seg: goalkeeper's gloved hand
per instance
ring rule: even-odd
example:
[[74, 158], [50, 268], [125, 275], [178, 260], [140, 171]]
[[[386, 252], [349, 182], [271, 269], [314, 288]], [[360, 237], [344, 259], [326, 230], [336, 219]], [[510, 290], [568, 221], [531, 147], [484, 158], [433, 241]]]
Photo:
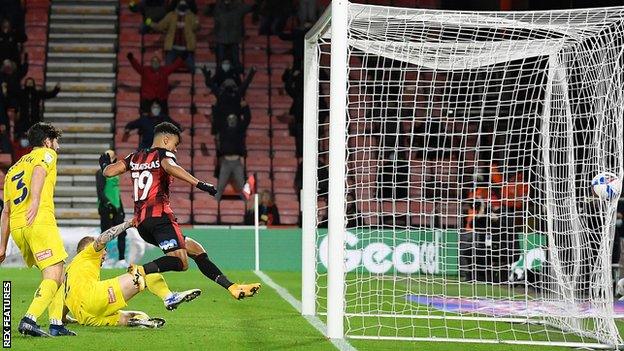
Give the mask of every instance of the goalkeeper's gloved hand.
[[104, 171], [105, 168], [112, 163], [112, 161], [109, 154], [107, 153], [103, 153], [99, 158], [99, 162], [101, 170]]
[[210, 195], [214, 196], [217, 194], [217, 190], [214, 185], [204, 182], [200, 181], [196, 186], [196, 188], [209, 193]]

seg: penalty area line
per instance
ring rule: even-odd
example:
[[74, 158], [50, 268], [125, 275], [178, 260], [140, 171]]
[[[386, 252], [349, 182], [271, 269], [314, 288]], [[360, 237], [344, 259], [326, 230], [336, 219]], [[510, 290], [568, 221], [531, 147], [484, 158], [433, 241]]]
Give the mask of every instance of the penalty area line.
[[[297, 312], [301, 313], [301, 302], [298, 300], [284, 288], [275, 282], [267, 275], [261, 271], [254, 271], [255, 274], [267, 285], [277, 292], [280, 297], [290, 304]], [[327, 327], [317, 316], [302, 316], [316, 329], [323, 335], [327, 335]], [[328, 339], [339, 351], [357, 351], [349, 342], [344, 339]]]

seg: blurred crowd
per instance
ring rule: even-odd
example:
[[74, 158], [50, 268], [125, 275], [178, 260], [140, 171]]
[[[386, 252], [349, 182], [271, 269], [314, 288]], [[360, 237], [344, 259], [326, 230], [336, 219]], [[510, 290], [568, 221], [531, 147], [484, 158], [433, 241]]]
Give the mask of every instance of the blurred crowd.
[[[256, 181], [252, 175], [246, 175], [245, 160], [247, 155], [246, 140], [247, 130], [252, 120], [251, 107], [244, 97], [257, 71], [257, 67], [243, 68], [241, 52], [245, 38], [245, 18], [248, 14], [258, 26], [260, 35], [275, 36], [292, 43], [293, 66], [287, 69], [283, 74], [285, 90], [293, 101], [287, 120], [291, 134], [296, 138], [296, 156], [301, 161], [303, 144], [303, 43], [305, 34], [320, 15], [323, 8], [317, 0], [257, 0], [253, 3], [240, 0], [218, 0], [201, 9], [194, 0], [144, 0], [129, 3], [130, 10], [142, 16], [140, 33], [162, 33], [164, 37], [164, 63], [157, 55], [144, 60], [150, 64], [143, 64], [130, 52], [127, 58], [141, 79], [139, 117], [125, 125], [126, 137], [136, 129], [140, 137], [138, 148], [151, 147], [154, 126], [163, 121], [171, 122], [183, 128], [169, 116], [168, 100], [170, 91], [169, 76], [175, 72], [188, 72], [193, 76], [198, 68], [203, 74], [205, 85], [214, 96], [211, 125], [217, 151], [218, 162], [215, 174], [218, 178], [216, 199], [220, 201], [227, 193], [226, 188], [230, 183], [242, 199], [248, 200], [255, 189]], [[211, 47], [215, 55], [214, 68], [210, 69], [208, 64], [196, 67], [197, 32], [202, 24], [199, 19], [198, 10], [214, 19]], [[270, 214], [261, 215], [264, 224], [279, 224], [279, 214], [272, 195], [264, 191], [262, 196], [264, 205]], [[295, 182], [295, 186], [300, 188], [301, 184]]]
[[12, 159], [16, 160], [23, 155], [29, 152], [30, 148], [26, 136], [26, 131], [34, 124], [43, 120], [43, 114], [42, 104], [43, 100], [53, 98], [60, 92], [60, 84], [56, 84], [53, 89], [49, 90], [44, 86], [37, 86], [37, 82], [33, 78], [28, 76], [29, 66], [28, 54], [23, 46], [28, 39], [25, 26], [25, 10], [24, 3], [19, 0], [0, 0], [0, 153], [12, 153]]

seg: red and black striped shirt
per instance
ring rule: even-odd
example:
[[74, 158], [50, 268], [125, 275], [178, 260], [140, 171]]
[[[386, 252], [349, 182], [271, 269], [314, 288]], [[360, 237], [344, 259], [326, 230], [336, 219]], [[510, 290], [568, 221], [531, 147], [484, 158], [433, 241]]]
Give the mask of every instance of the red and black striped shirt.
[[176, 158], [174, 153], [162, 148], [154, 148], [152, 149], [145, 149], [129, 154], [124, 160], [126, 167], [130, 172], [132, 177], [134, 194], [134, 214], [138, 223], [143, 222], [146, 218], [153, 217], [161, 217], [165, 215], [174, 215], [170, 205], [170, 186], [173, 181], [173, 177], [168, 174], [161, 166], [161, 162], [166, 158], [172, 159], [175, 163]]

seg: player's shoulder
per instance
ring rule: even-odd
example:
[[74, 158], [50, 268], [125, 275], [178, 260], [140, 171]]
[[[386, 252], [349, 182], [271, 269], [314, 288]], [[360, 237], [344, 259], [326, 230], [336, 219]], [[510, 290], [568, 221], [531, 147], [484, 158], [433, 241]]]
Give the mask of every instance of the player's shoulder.
[[48, 155], [51, 157], [57, 157], [57, 154], [55, 150], [51, 148], [43, 147], [39, 147], [35, 148], [28, 154], [33, 156], [38, 155]]
[[30, 155], [34, 158], [39, 159], [47, 164], [50, 164], [57, 159], [58, 155], [57, 155], [56, 151], [50, 148], [40, 147], [42, 148], [37, 148], [32, 150], [29, 154]]
[[154, 151], [155, 149], [158, 153], [161, 159], [164, 158], [170, 158], [174, 160], [176, 160], [176, 156], [175, 153], [170, 151], [163, 148], [155, 148]]

